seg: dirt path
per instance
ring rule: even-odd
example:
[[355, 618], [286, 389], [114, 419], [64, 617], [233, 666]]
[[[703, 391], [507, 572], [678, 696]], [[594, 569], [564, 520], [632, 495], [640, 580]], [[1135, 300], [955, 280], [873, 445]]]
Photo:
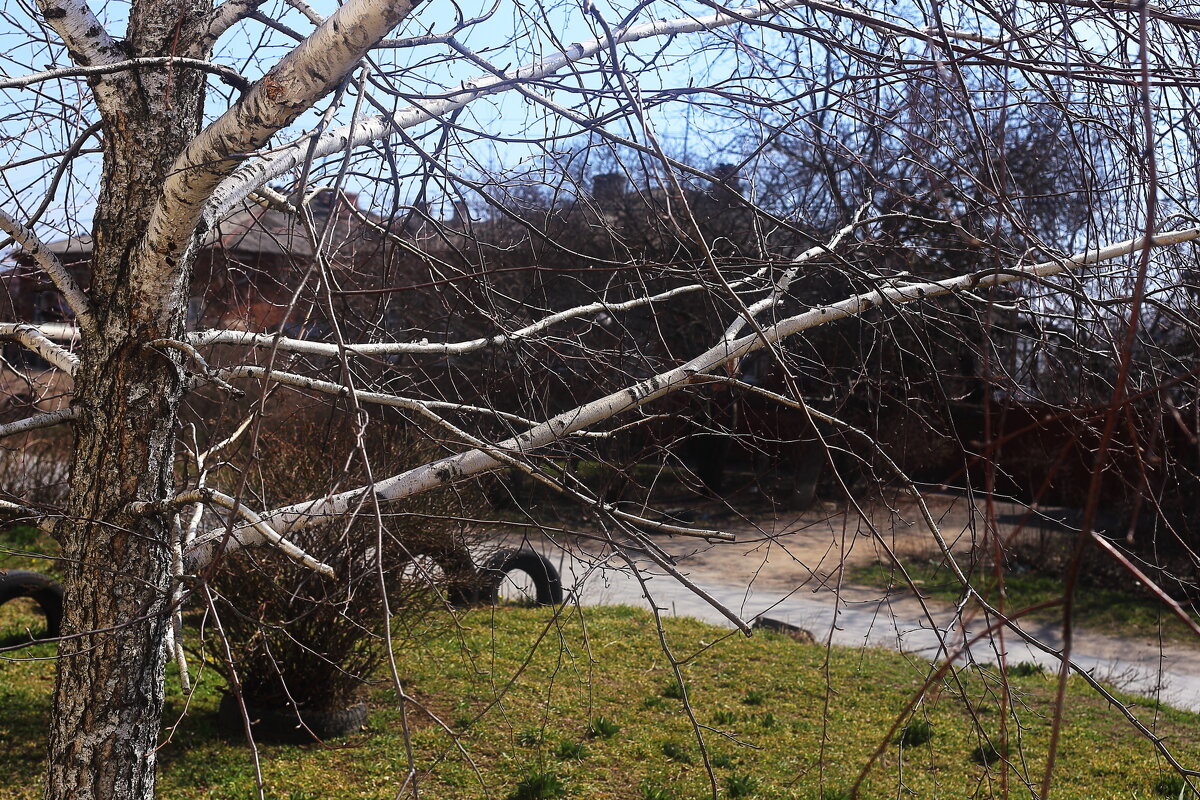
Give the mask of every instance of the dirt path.
[[[869, 525], [855, 513], [830, 505], [783, 517], [766, 513], [738, 521], [692, 508], [695, 526], [736, 533], [736, 543], [714, 543], [680, 537], [654, 537], [654, 542], [673, 558], [678, 570], [726, 610], [721, 611], [644, 557], [635, 559], [646, 580], [644, 587], [621, 558], [590, 540], [581, 537], [565, 549], [544, 543], [537, 545], [559, 568], [567, 588], [584, 604], [623, 603], [647, 606], [646, 590], [663, 614], [698, 617], [719, 624], [732, 625], [726, 612], [748, 621], [763, 615], [809, 630], [817, 639], [841, 645], [886, 647], [934, 659], [958, 648], [984, 627], [978, 616], [962, 615], [949, 604], [916, 598], [910, 591], [895, 591], [889, 596], [880, 589], [841, 582], [841, 565], [854, 566], [889, 560], [887, 549], [904, 559], [938, 557], [939, 551], [912, 498], [903, 496], [865, 510]], [[1085, 669], [1127, 691], [1159, 697], [1173, 706], [1200, 710], [1200, 647], [1116, 637], [1077, 629], [1072, 658]], [[981, 511], [960, 496], [930, 495], [926, 501], [951, 549], [963, 554], [981, 542], [983, 528]], [[985, 637], [962, 657], [994, 663], [1002, 646], [1010, 663], [1029, 661], [1057, 668], [1054, 656], [1031, 647], [1010, 631], [1002, 638]], [[1061, 647], [1061, 635], [1054, 624], [1029, 623], [1025, 630], [1055, 650]], [[1025, 509], [1004, 503], [995, 510], [1000, 520], [1015, 520]], [[1022, 536], [1042, 536], [1046, 533], [1034, 528]], [[1001, 534], [1011, 534], [1013, 526], [1001, 525]]]

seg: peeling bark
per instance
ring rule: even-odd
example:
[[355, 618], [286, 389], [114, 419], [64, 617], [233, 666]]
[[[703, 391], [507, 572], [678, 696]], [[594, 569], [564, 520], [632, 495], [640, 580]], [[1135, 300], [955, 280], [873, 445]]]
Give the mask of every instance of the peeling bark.
[[[95, 245], [90, 293], [95, 333], [84, 336], [77, 369], [73, 409], [76, 435], [68, 513], [54, 531], [62, 547], [66, 601], [56, 681], [45, 797], [53, 799], [150, 798], [154, 795], [155, 758], [162, 713], [170, 566], [169, 525], [165, 516], [134, 516], [125, 510], [131, 502], [161, 498], [170, 489], [176, 413], [183, 389], [177, 364], [142, 343], [181, 330], [188, 263], [176, 262], [166, 279], [150, 283], [145, 276], [162, 270], [137, 259], [137, 248], [170, 164], [199, 129], [204, 91], [204, 74], [180, 69], [168, 82], [161, 69], [155, 74], [117, 73], [103, 79], [113, 95], [101, 107], [105, 125], [103, 181], [94, 224]], [[203, 0], [134, 4], [126, 46], [137, 56], [168, 54], [177, 34], [184, 36], [210, 11]]]
[[[131, 68], [91, 78], [104, 126], [102, 184], [94, 221], [92, 278], [89, 291], [70, 294], [84, 333], [76, 366], [66, 354], [62, 365], [74, 370], [75, 445], [67, 513], [54, 528], [62, 549], [66, 601], [58, 663], [45, 795], [50, 800], [147, 800], [155, 795], [155, 756], [161, 724], [171, 596], [172, 527], [162, 502], [171, 496], [178, 408], [186, 388], [180, 352], [150, 344], [182, 336], [198, 211], [213, 186], [234, 167], [233, 153], [253, 151], [334, 87], [365, 53], [414, 7], [408, 0], [361, 0], [347, 4], [307, 42], [287, 56], [229, 112], [201, 134], [206, 73], [196, 69]], [[195, 51], [214, 23], [211, 0], [138, 0], [131, 5], [126, 41], [115, 46], [82, 1], [42, 0], [45, 16], [82, 66], [103, 59], [159, 59], [187, 52], [206, 60], [210, 53]], [[54, 346], [30, 329], [13, 332], [52, 354]]]

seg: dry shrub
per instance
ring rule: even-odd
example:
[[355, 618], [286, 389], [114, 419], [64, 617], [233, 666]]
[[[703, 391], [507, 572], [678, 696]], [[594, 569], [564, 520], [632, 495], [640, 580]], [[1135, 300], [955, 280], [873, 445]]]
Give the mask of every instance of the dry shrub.
[[[467, 548], [471, 530], [463, 521], [478, 504], [478, 493], [471, 488], [449, 487], [376, 512], [369, 504], [353, 516], [332, 520], [305, 530], [297, 539], [309, 553], [333, 567], [337, 577], [329, 579], [294, 563], [270, 548], [237, 551], [223, 556], [212, 581], [222, 625], [233, 655], [233, 665], [247, 701], [264, 707], [288, 705], [319, 711], [335, 710], [349, 705], [384, 657], [382, 630], [386, 619], [412, 627], [436, 604], [465, 597], [474, 576]], [[354, 486], [366, 478], [362, 460], [353, 456], [352, 426], [344, 419], [315, 419], [298, 414], [284, 423], [265, 426], [249, 476], [267, 507], [321, 496], [333, 486]], [[436, 456], [436, 448], [414, 427], [401, 424], [374, 424], [368, 449], [374, 476], [388, 475]], [[215, 662], [218, 669], [231, 679], [230, 663]], [[218, 644], [209, 643], [209, 656], [224, 652]]]
[[71, 457], [71, 438], [61, 431], [49, 434], [29, 434], [6, 441], [4, 447], [0, 449], [0, 498], [29, 505], [52, 506], [64, 502], [68, 492]]

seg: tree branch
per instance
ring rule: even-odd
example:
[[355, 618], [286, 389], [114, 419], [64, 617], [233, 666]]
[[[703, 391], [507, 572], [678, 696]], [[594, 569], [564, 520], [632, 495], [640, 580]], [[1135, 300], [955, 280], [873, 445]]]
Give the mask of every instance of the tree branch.
[[225, 0], [210, 13], [206, 31], [194, 44], [189, 47], [187, 52], [195, 54], [201, 54], [209, 52], [218, 39], [233, 26], [253, 13], [261, 6], [264, 0]]
[[[386, 342], [340, 345], [237, 330], [215, 330], [198, 331], [188, 335], [188, 341], [198, 347], [217, 344], [254, 347], [293, 353], [334, 357], [343, 352], [366, 356], [407, 355], [461, 355], [487, 348], [529, 338], [560, 322], [596, 314], [619, 312], [649, 305], [679, 296], [707, 290], [703, 284], [693, 284], [667, 290], [654, 295], [613, 303], [600, 301], [557, 312], [517, 330], [460, 342]], [[742, 286], [746, 281], [739, 281], [732, 285]], [[766, 274], [762, 270], [757, 275]]]
[[103, 64], [52, 69], [0, 81], [0, 90], [26, 87], [41, 82], [63, 78], [100, 76], [143, 67], [161, 67], [169, 69], [182, 68], [192, 68], [213, 74], [229, 85], [243, 91], [250, 88], [251, 82], [235, 70], [226, 66], [205, 60], [174, 56], [146, 57], [129, 59]]
[[[353, 389], [342, 384], [252, 365], [239, 365], [228, 368], [223, 368], [209, 375], [212, 379], [230, 381], [247, 378], [252, 378], [339, 397], [354, 397], [358, 402], [406, 409], [421, 413], [443, 411], [487, 416], [514, 424], [532, 427], [538, 423], [521, 416], [491, 408], [461, 403], [405, 398], [392, 394]], [[580, 432], [580, 436], [603, 438], [608, 434]]]
[[55, 426], [64, 422], [72, 421], [80, 415], [76, 408], [65, 408], [55, 411], [42, 413], [10, 423], [0, 425], [0, 438]]
[[630, 387], [558, 415], [528, 431], [487, 448], [477, 448], [432, 462], [368, 485], [317, 500], [286, 506], [262, 513], [263, 519], [283, 533], [349, 511], [368, 491], [382, 500], [400, 500], [498, 467], [503, 463], [488, 451], [524, 453], [548, 445], [574, 433], [679, 390], [700, 376], [744, 355], [814, 327], [850, 317], [880, 306], [905, 304], [968, 289], [1003, 285], [1023, 280], [1047, 278], [1075, 268], [1118, 258], [1151, 247], [1164, 247], [1200, 239], [1200, 227], [1168, 232], [1149, 238], [1141, 237], [1026, 267], [961, 276], [940, 281], [901, 284], [858, 295], [784, 319], [755, 334], [720, 343], [685, 364], [652, 377]]
[[[264, 541], [273, 545], [294, 561], [327, 577], [335, 577], [333, 568], [314, 558], [294, 543], [285, 539], [264, 520], [233, 497], [209, 488], [200, 488], [181, 493], [170, 500], [151, 502], [141, 501], [129, 504], [129, 512], [136, 515], [156, 513], [173, 513], [187, 506], [198, 503], [215, 505], [227, 509], [248, 525], [245, 529], [230, 525], [228, 532], [230, 540], [245, 544], [238, 538], [252, 532], [258, 537], [253, 543]], [[221, 541], [226, 538], [227, 530], [219, 530], [196, 539], [193, 548], [189, 550], [189, 560], [200, 554], [204, 555], [203, 563], [207, 563], [219, 548]]]
[[[18, 323], [0, 323], [0, 339], [6, 339], [18, 342], [56, 367], [69, 375], [74, 375], [79, 363], [78, 358], [72, 353], [52, 341], [36, 326]], [[61, 326], [77, 331], [73, 326]]]
[[410, 13], [414, 6], [409, 0], [350, 0], [277, 64], [227, 111], [197, 136], [175, 162], [153, 213], [142, 246], [143, 263], [148, 266], [143, 281], [166, 280], [172, 262], [192, 247], [200, 213], [215, 188], [244, 160], [341, 82], [345, 76], [370, 49]]
[[616, 31], [611, 44], [605, 36], [573, 44], [566, 50], [530, 63], [509, 72], [504, 76], [485, 74], [463, 82], [460, 89], [445, 96], [409, 106], [388, 117], [380, 116], [369, 117], [321, 135], [315, 144], [307, 137], [240, 168], [216, 189], [203, 213], [204, 226], [212, 227], [257, 188], [272, 179], [295, 169], [307, 159], [318, 158], [356, 146], [387, 138], [395, 129], [405, 129], [444, 117], [476, 100], [555, 73], [581, 60], [595, 55], [613, 44], [623, 44], [651, 38], [707, 31], [776, 14], [783, 10], [804, 4], [804, 0], [782, 0], [777, 3], [763, 3], [722, 12], [704, 17], [687, 17], [649, 22]]
[[46, 21], [67, 47], [73, 61], [83, 66], [112, 63], [126, 56], [84, 0], [38, 0], [38, 5]]
[[204, 222], [209, 228], [226, 215], [256, 189], [271, 180], [296, 169], [308, 159], [315, 159], [387, 137], [397, 129], [405, 129], [444, 117], [481, 97], [505, 91], [544, 78], [616, 44], [623, 44], [651, 38], [710, 31], [734, 24], [758, 20], [795, 8], [804, 7], [871, 27], [884, 35], [914, 38], [935, 46], [942, 45], [943, 39], [999, 46], [1003, 41], [965, 30], [917, 28], [879, 19], [841, 5], [817, 0], [782, 0], [777, 3], [764, 3], [733, 9], [720, 8], [714, 1], [708, 4], [718, 9], [717, 13], [704, 17], [687, 17], [653, 21], [616, 30], [612, 38], [600, 37], [572, 45], [564, 51], [530, 63], [502, 75], [486, 74], [464, 81], [458, 91], [409, 106], [389, 116], [369, 117], [322, 134], [315, 145], [306, 137], [241, 167], [216, 189], [204, 213]]
[[95, 331], [95, 323], [90, 302], [85, 293], [81, 290], [64, 265], [41, 241], [32, 230], [0, 210], [0, 227], [19, 244], [46, 274], [59, 290], [75, 317], [77, 324], [87, 334]]

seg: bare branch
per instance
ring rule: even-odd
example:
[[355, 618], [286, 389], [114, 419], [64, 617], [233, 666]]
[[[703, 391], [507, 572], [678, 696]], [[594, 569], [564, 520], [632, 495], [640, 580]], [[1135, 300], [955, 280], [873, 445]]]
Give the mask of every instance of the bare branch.
[[0, 425], [0, 438], [55, 426], [64, 422], [69, 422], [78, 418], [78, 411], [74, 408], [65, 408], [55, 411], [42, 413], [17, 421]]
[[227, 31], [239, 22], [252, 14], [263, 4], [264, 0], [225, 0], [212, 11], [209, 17], [207, 29], [205, 33], [192, 49], [192, 53], [201, 53], [208, 52], [216, 41]]
[[[341, 384], [295, 374], [249, 365], [240, 365], [222, 369], [209, 376], [217, 380], [225, 379], [231, 381], [246, 378], [265, 380], [297, 388], [340, 397], [354, 397], [358, 402], [405, 409], [424, 414], [428, 412], [447, 411], [454, 413], [486, 416], [518, 425], [533, 426], [536, 422], [521, 416], [491, 408], [463, 403], [405, 398], [394, 394], [352, 389]], [[602, 432], [579, 432], [579, 436], [603, 438], [606, 434]]]
[[[610, 303], [599, 301], [552, 314], [517, 330], [460, 342], [386, 342], [344, 345], [345, 353], [366, 356], [413, 355], [462, 355], [532, 337], [561, 322], [604, 313], [615, 313], [642, 307], [673, 298], [708, 290], [703, 284], [691, 284], [664, 291], [650, 296]], [[336, 356], [344, 349], [335, 344], [243, 331], [212, 329], [188, 334], [188, 341], [198, 347], [216, 344], [253, 347], [307, 355]], [[747, 281], [738, 281], [735, 286], [742, 286]]]
[[210, 226], [227, 214], [261, 185], [293, 170], [306, 158], [317, 158], [388, 137], [394, 132], [445, 117], [481, 97], [521, 87], [558, 72], [612, 46], [651, 38], [710, 31], [734, 24], [766, 18], [795, 7], [804, 7], [861, 22], [887, 34], [911, 37], [939, 47], [944, 38], [993, 45], [1002, 44], [1001, 40], [964, 30], [917, 28], [885, 20], [832, 3], [815, 0], [784, 0], [779, 2], [727, 9], [711, 4], [719, 12], [706, 18], [686, 17], [651, 22], [615, 30], [611, 42], [607, 36], [573, 44], [564, 51], [499, 75], [488, 73], [463, 82], [460, 89], [444, 98], [430, 100], [410, 106], [389, 117], [371, 117], [322, 134], [314, 147], [307, 138], [243, 166], [216, 189], [204, 214], [204, 221]]
[[[12, 340], [18, 342], [56, 367], [69, 375], [74, 375], [79, 364], [78, 358], [72, 353], [56, 344], [47, 337], [38, 326], [15, 323], [0, 323], [0, 338]], [[71, 341], [73, 336], [63, 337]], [[64, 333], [56, 328], [55, 333]]]
[[0, 90], [26, 87], [42, 82], [67, 78], [103, 76], [123, 71], [151, 67], [160, 67], [166, 69], [190, 68], [213, 74], [229, 85], [244, 91], [250, 87], [251, 82], [235, 70], [225, 66], [208, 61], [191, 58], [170, 56], [168, 57], [147, 57], [130, 59], [103, 64], [46, 70], [0, 81]]
[[[573, 44], [566, 50], [510, 71], [504, 76], [486, 74], [463, 82], [459, 90], [442, 99], [432, 99], [406, 108], [387, 118], [379, 116], [358, 120], [352, 125], [332, 130], [320, 136], [315, 145], [306, 140], [286, 147], [243, 166], [213, 191], [203, 216], [206, 227], [211, 227], [265, 182], [295, 169], [306, 159], [316, 158], [389, 137], [396, 129], [405, 129], [445, 117], [476, 100], [558, 72], [581, 60], [594, 56], [611, 45], [606, 37]], [[778, 3], [762, 3], [699, 18], [691, 17], [654, 21], [615, 32], [613, 44], [623, 44], [651, 38], [710, 31], [744, 21], [774, 15], [786, 9], [802, 4], [802, 0], [784, 0]]]
[[39, 0], [38, 4], [48, 25], [57, 33], [67, 47], [73, 60], [82, 66], [107, 64], [121, 59], [125, 54], [100, 22], [85, 0]]
[[86, 332], [94, 331], [95, 323], [91, 308], [90, 302], [62, 263], [41, 241], [33, 231], [0, 210], [0, 227], [21, 246], [46, 274], [60, 291], [75, 317], [78, 325]]
[[[886, 305], [899, 305], [947, 294], [963, 289], [1003, 285], [1023, 280], [1047, 278], [1075, 268], [1118, 258], [1147, 248], [1170, 246], [1200, 239], [1200, 227], [1162, 233], [1150, 239], [1133, 239], [1023, 268], [961, 276], [947, 280], [896, 285], [852, 297], [838, 303], [814, 308], [764, 328], [762, 336], [752, 335], [719, 344], [681, 366], [659, 374], [630, 387], [558, 415], [540, 425], [495, 445], [489, 449], [520, 454], [548, 445], [574, 433], [679, 390], [696, 378], [730, 361], [797, 333]], [[474, 449], [427, 464], [376, 483], [314, 501], [279, 508], [263, 513], [264, 519], [284, 533], [331, 516], [344, 514], [370, 492], [382, 500], [398, 500], [500, 467], [501, 462], [486, 449]]]
[[[198, 135], [178, 158], [151, 217], [142, 249], [157, 254], [146, 263], [166, 265], [188, 249], [194, 241], [191, 234], [200, 220], [200, 213], [213, 190], [249, 154], [264, 146], [269, 139], [338, 85], [359, 60], [414, 8], [408, 0], [352, 0], [341, 7], [306, 40], [290, 52], [227, 111]], [[144, 278], [151, 282], [164, 277], [148, 273]]]
[[[315, 559], [296, 544], [286, 539], [264, 520], [233, 497], [209, 488], [200, 488], [184, 492], [166, 501], [138, 502], [130, 504], [129, 512], [136, 515], [160, 513], [172, 513], [192, 504], [203, 503], [217, 506], [230, 511], [248, 526], [230, 525], [229, 538], [242, 546], [265, 543], [276, 547], [289, 558], [306, 567], [328, 577], [335, 577], [332, 567]], [[189, 559], [194, 559], [203, 554], [203, 563], [207, 563], [226, 537], [226, 530], [219, 530], [196, 539], [188, 554]]]
[[32, 520], [39, 519], [46, 516], [44, 512], [37, 509], [3, 500], [0, 500], [0, 515], [7, 517], [18, 517]]
[[746, 325], [748, 321], [756, 319], [759, 314], [780, 304], [785, 296], [791, 283], [800, 267], [812, 260], [834, 252], [845, 237], [849, 235], [862, 224], [861, 218], [862, 212], [866, 210], [864, 206], [853, 222], [836, 232], [828, 243], [818, 245], [804, 252], [785, 268], [773, 287], [768, 296], [745, 308], [744, 314], [732, 323], [726, 331], [724, 338], [732, 341]]

